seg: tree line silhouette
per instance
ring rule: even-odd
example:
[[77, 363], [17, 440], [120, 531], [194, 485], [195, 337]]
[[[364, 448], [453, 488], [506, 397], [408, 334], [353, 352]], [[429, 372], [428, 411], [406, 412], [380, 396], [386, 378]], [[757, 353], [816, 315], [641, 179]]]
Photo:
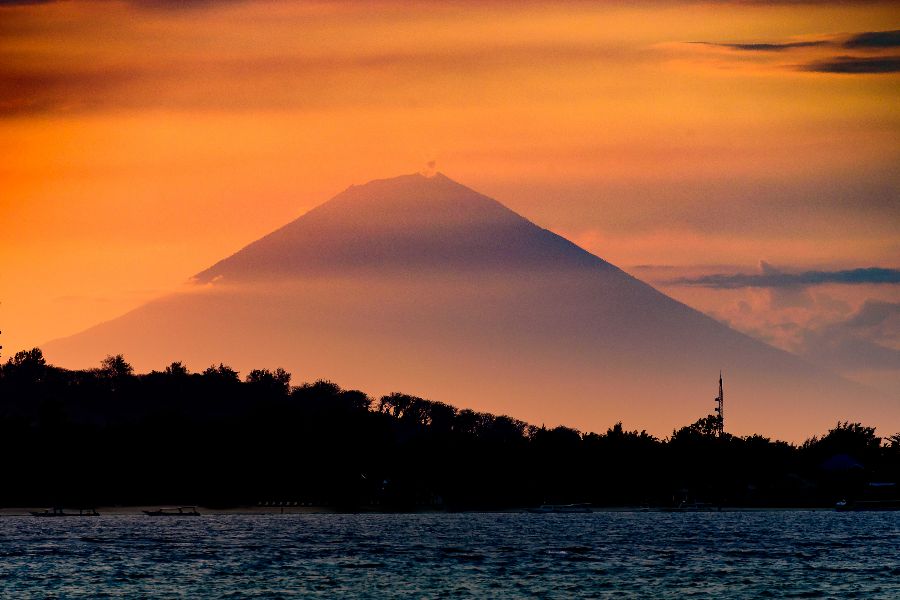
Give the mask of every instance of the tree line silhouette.
[[194, 374], [178, 361], [161, 370], [139, 375], [121, 355], [109, 356], [94, 370], [70, 370], [48, 365], [39, 348], [18, 353], [0, 367], [0, 447], [5, 465], [0, 506], [191, 504], [218, 507], [279, 503], [330, 506], [347, 510], [482, 509], [573, 503], [613, 506], [669, 507], [699, 502], [723, 506], [832, 506], [836, 500], [866, 497], [873, 483], [900, 483], [900, 434], [882, 440], [873, 428], [857, 423], [839, 423], [824, 435], [796, 445], [759, 436], [717, 435], [717, 416], [706, 416], [660, 440], [644, 431], [626, 431], [619, 422], [603, 433], [583, 433], [567, 427], [541, 428], [507, 416], [495, 416], [395, 392], [376, 400], [357, 390], [345, 390], [328, 380], [291, 386], [291, 375], [282, 369], [250, 371], [242, 381], [238, 372], [221, 363]]

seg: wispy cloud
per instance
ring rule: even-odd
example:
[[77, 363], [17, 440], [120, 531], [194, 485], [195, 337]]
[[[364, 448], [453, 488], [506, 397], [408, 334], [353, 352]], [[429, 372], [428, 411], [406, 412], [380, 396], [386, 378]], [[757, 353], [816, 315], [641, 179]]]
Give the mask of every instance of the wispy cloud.
[[778, 43], [725, 43], [703, 42], [692, 42], [694, 43], [743, 51], [770, 52], [780, 52], [798, 48], [814, 47], [827, 45], [831, 42], [820, 40], [818, 41], [788, 42]]
[[876, 49], [900, 47], [900, 30], [887, 31], [865, 32], [854, 35], [844, 42], [843, 46], [847, 48], [859, 49]]
[[861, 57], [849, 56], [839, 56], [833, 58], [812, 62], [799, 66], [798, 70], [810, 72], [842, 74], [884, 74], [900, 72], [900, 56]]
[[[251, 0], [128, 0], [130, 4], [144, 8], [182, 10], [182, 9], [217, 5], [217, 4], [249, 1]], [[9, 6], [22, 6], [26, 5], [60, 3], [66, 0], [0, 0], [0, 7]]]
[[[826, 6], [847, 4], [847, 0], [715, 0], [714, 4], [726, 5], [757, 6], [784, 6], [799, 5]], [[206, 5], [215, 5], [223, 0], [127, 0], [131, 4], [147, 7], [181, 9], [187, 6]], [[461, 0], [460, 3], [505, 5], [521, 4], [526, 3], [541, 4], [541, 0]], [[68, 0], [0, 0], [0, 7], [7, 5], [22, 5], [66, 2]], [[683, 4], [687, 5], [696, 4], [698, 0], [645, 0], [643, 4], [651, 5], [668, 6]], [[418, 4], [443, 4], [442, 0], [419, 0]], [[876, 4], [885, 0], [855, 0], [861, 4]], [[373, 3], [379, 3], [385, 5], [391, 4], [390, 0], [373, 0]], [[224, 0], [232, 2], [251, 2], [254, 0]], [[404, 4], [403, 0], [397, 0], [392, 4], [399, 5]], [[336, 5], [344, 0], [331, 0]], [[584, 0], [574, 0], [570, 3], [577, 4]], [[411, 1], [405, 4], [413, 4]]]
[[745, 333], [803, 357], [812, 363], [828, 368], [886, 393], [895, 395], [900, 383], [900, 284], [900, 269], [880, 268], [805, 271], [798, 269], [787, 272], [762, 261], [758, 273], [741, 272], [740, 267], [725, 265], [713, 268], [703, 265], [661, 268], [649, 266], [648, 271], [660, 273], [653, 282], [678, 298]]
[[[900, 46], [900, 30], [860, 32], [848, 35], [836, 33], [823, 35], [819, 39], [809, 40], [766, 41], [746, 43], [698, 41], [689, 43], [709, 47], [734, 51], [735, 55], [754, 54], [769, 54], [773, 56], [771, 63], [777, 70], [782, 72], [786, 69], [802, 72], [863, 75], [868, 74], [888, 74], [900, 72], [900, 56], [885, 53]], [[799, 51], [807, 50], [803, 54], [803, 63], [788, 63], [773, 57], [780, 54], [788, 54], [794, 50]], [[835, 50], [857, 50], [865, 55], [835, 55]]]
[[[89, 64], [40, 64], [7, 65], [0, 67], [0, 117], [57, 112], [73, 113], [109, 109], [186, 108], [219, 108], [229, 110], [277, 109], [284, 108], [307, 109], [325, 103], [375, 102], [380, 97], [403, 104], [408, 103], [400, 94], [391, 95], [397, 74], [405, 74], [410, 82], [427, 71], [432, 78], [451, 77], [478, 72], [501, 72], [516, 64], [553, 66], [609, 61], [633, 63], [647, 60], [650, 54], [644, 50], [623, 49], [611, 44], [577, 44], [540, 42], [454, 49], [402, 50], [378, 52], [304, 53], [214, 58], [190, 55], [158, 62], [136, 58], [124, 59], [111, 66], [97, 66]], [[361, 83], [348, 89], [336, 89], [336, 73]], [[378, 78], [384, 78], [385, 86], [371, 85]], [[270, 94], [258, 93], [264, 89], [272, 90]]]
[[764, 272], [755, 274], [738, 273], [712, 274], [692, 278], [688, 277], [671, 280], [667, 283], [675, 285], [688, 285], [722, 289], [755, 288], [792, 288], [829, 284], [859, 285], [864, 284], [900, 284], [900, 269], [874, 267], [845, 270], [825, 271], [783, 272], [772, 267], [766, 263], [762, 263]]

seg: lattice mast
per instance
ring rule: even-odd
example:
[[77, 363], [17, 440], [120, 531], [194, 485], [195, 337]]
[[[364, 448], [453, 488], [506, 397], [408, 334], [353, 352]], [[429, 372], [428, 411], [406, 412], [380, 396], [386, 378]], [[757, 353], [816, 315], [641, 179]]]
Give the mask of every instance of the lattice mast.
[[722, 373], [720, 369], [719, 385], [718, 396], [714, 399], [716, 403], [715, 410], [718, 416], [717, 423], [717, 435], [721, 436], [724, 432], [724, 403], [723, 382]]

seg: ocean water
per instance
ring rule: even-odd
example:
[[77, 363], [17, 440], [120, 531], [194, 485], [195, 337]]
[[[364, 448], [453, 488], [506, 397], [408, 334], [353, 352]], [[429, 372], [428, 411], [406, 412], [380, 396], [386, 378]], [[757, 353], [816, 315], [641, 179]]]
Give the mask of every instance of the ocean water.
[[54, 519], [0, 517], [0, 597], [5, 598], [436, 598], [900, 598], [900, 513], [771, 512], [674, 513], [604, 512], [581, 514], [460, 513], [428, 514], [205, 515], [199, 518], [165, 519], [136, 516]]

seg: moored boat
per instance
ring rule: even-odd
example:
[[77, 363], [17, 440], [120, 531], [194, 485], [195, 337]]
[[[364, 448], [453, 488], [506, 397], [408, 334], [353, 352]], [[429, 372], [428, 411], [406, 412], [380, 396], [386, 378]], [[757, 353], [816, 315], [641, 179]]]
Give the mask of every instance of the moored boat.
[[540, 514], [563, 513], [587, 513], [592, 512], [590, 504], [584, 503], [580, 503], [576, 504], [547, 504], [539, 506], [539, 507], [526, 509], [527, 512]]
[[197, 510], [196, 506], [182, 506], [180, 507], [173, 507], [161, 508], [154, 510], [143, 510], [144, 514], [148, 516], [161, 517], [177, 517], [200, 516], [200, 514]]
[[79, 508], [77, 513], [75, 512], [67, 512], [61, 507], [54, 507], [40, 511], [30, 511], [30, 515], [37, 517], [68, 517], [99, 516], [99, 513], [93, 508]]
[[836, 503], [835, 510], [840, 511], [900, 511], [900, 500], [870, 500], [848, 501], [843, 500]]
[[661, 512], [717, 512], [721, 511], [721, 507], [715, 504], [700, 502], [683, 502], [678, 505], [660, 508]]
[[865, 487], [860, 498], [845, 498], [835, 504], [835, 510], [840, 511], [900, 511], [900, 493], [896, 482], [870, 482]]

